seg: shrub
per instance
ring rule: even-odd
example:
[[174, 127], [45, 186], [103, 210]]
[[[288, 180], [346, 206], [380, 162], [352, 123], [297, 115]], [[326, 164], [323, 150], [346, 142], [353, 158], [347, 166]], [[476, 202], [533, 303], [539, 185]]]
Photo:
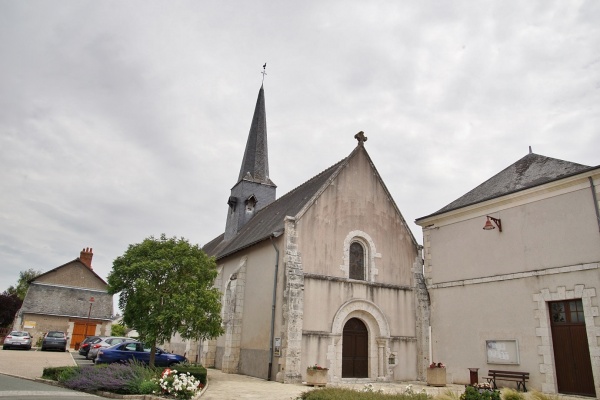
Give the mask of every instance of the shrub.
[[188, 373], [193, 376], [197, 379], [204, 385], [206, 385], [207, 379], [207, 370], [202, 365], [198, 364], [191, 364], [186, 363], [182, 364], [177, 364], [172, 367], [178, 371], [178, 372], [187, 374]]
[[500, 393], [498, 390], [478, 389], [472, 386], [465, 386], [465, 392], [460, 396], [460, 400], [500, 400]]
[[57, 381], [62, 383], [70, 379], [79, 373], [80, 368], [78, 367], [68, 367], [61, 370], [57, 377]]
[[159, 370], [155, 368], [150, 368], [143, 363], [135, 360], [133, 360], [128, 363], [132, 370], [132, 378], [127, 384], [127, 389], [130, 394], [149, 394], [160, 390], [158, 383]]
[[354, 390], [341, 388], [323, 388], [302, 393], [299, 399], [304, 400], [424, 400], [431, 399], [431, 397], [424, 393], [414, 393], [414, 392], [399, 394], [387, 394], [374, 392], [364, 391], [359, 392]]
[[524, 400], [525, 398], [524, 394], [513, 389], [509, 388], [503, 388], [501, 392], [501, 396], [503, 400]]
[[529, 398], [532, 400], [559, 400], [560, 396], [553, 394], [551, 395], [545, 394], [535, 390], [532, 390], [529, 394]]
[[58, 381], [58, 378], [61, 373], [65, 370], [79, 369], [81, 367], [67, 366], [63, 366], [61, 367], [47, 367], [43, 369], [43, 371], [42, 378], [52, 380]]
[[202, 389], [204, 385], [189, 373], [178, 373], [178, 371], [174, 369], [172, 370], [167, 368], [163, 372], [159, 382], [160, 387], [164, 393], [182, 399], [190, 399], [195, 396], [198, 391]]

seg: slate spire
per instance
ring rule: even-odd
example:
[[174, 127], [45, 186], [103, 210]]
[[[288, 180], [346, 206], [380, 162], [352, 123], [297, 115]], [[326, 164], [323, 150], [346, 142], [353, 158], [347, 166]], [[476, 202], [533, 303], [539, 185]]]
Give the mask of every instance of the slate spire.
[[264, 89], [261, 84], [247, 141], [244, 155], [238, 179], [238, 182], [243, 179], [260, 183], [273, 184], [269, 178], [267, 131], [264, 90]]
[[240, 170], [237, 182], [231, 190], [231, 194], [227, 202], [229, 207], [224, 238], [226, 240], [233, 238], [255, 213], [275, 200], [276, 192], [276, 186], [269, 178], [267, 131], [264, 88], [261, 84]]

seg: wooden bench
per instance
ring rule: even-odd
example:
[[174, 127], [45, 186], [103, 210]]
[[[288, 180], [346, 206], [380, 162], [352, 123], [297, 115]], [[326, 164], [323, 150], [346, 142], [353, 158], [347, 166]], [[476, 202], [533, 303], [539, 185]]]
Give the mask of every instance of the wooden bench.
[[491, 385], [493, 389], [497, 389], [496, 380], [515, 381], [517, 384], [517, 389], [526, 392], [527, 390], [526, 386], [526, 382], [529, 378], [529, 372], [510, 371], [494, 370], [489, 370], [488, 373], [489, 376], [483, 377]]

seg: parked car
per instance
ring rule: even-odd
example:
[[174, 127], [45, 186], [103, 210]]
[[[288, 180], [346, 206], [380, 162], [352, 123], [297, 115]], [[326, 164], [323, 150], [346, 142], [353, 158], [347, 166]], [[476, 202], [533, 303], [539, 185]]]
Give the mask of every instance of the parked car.
[[43, 337], [41, 349], [43, 351], [50, 349], [57, 349], [61, 351], [67, 351], [67, 343], [68, 339], [66, 333], [62, 331], [50, 331]]
[[86, 359], [88, 358], [88, 354], [90, 349], [93, 344], [97, 343], [102, 340], [103, 337], [99, 336], [89, 336], [84, 339], [84, 340], [80, 345], [79, 349], [78, 351], [80, 355], [84, 355]]
[[[129, 341], [112, 346], [108, 348], [103, 348], [98, 351], [96, 360], [96, 364], [108, 364], [116, 362], [125, 362], [134, 359], [149, 365], [151, 348], [148, 346], [144, 346], [140, 341]], [[155, 355], [155, 366], [170, 366], [181, 363], [188, 361], [184, 356], [170, 353], [158, 348], [157, 347]]]
[[102, 348], [106, 348], [126, 341], [130, 341], [132, 339], [125, 337], [120, 337], [111, 336], [107, 337], [104, 337], [99, 341], [91, 345], [88, 353], [87, 358], [95, 362], [97, 355], [98, 351]]
[[32, 346], [32, 337], [28, 332], [24, 331], [12, 331], [5, 337], [3, 345], [3, 349], [5, 350], [9, 348], [21, 348], [25, 349], [30, 350]]

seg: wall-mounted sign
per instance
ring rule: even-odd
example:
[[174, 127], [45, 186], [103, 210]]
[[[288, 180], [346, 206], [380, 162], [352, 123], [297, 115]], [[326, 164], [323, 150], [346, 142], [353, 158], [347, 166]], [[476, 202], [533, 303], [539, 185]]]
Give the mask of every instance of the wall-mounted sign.
[[23, 326], [24, 329], [34, 329], [36, 326], [36, 321], [24, 321]]
[[520, 364], [518, 344], [517, 340], [487, 340], [486, 343], [487, 363], [492, 364]]
[[278, 357], [282, 356], [281, 355], [281, 339], [280, 337], [276, 337], [275, 339], [274, 337], [274, 355]]

